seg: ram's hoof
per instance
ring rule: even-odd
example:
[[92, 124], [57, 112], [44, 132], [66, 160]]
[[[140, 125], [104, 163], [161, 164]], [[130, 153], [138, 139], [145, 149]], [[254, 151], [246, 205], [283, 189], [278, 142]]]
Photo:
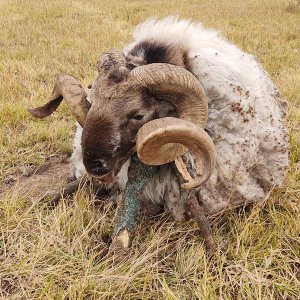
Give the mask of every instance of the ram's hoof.
[[113, 237], [112, 241], [111, 248], [115, 255], [116, 254], [124, 254], [129, 249], [130, 241], [130, 232], [126, 229], [122, 229], [118, 234]]
[[216, 251], [216, 244], [214, 240], [212, 230], [209, 222], [207, 218], [203, 207], [199, 205], [198, 201], [195, 197], [191, 196], [188, 200], [187, 202], [191, 215], [194, 217], [198, 224], [199, 228], [201, 234], [204, 239], [206, 250], [209, 255], [213, 255]]

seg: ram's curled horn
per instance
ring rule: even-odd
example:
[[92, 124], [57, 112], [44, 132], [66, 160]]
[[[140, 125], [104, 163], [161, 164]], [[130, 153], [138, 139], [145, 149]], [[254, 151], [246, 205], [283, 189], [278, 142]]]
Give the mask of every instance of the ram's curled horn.
[[172, 103], [176, 108], [180, 119], [189, 121], [203, 128], [206, 124], [208, 115], [208, 108], [207, 99], [203, 88], [199, 81], [192, 73], [181, 67], [163, 63], [155, 63], [138, 67], [137, 67], [130, 72], [130, 77], [134, 81], [146, 87], [154, 93], [156, 93], [161, 96], [166, 95], [168, 96], [166, 100]]
[[[192, 73], [180, 67], [166, 64], [151, 64], [135, 68], [130, 74], [131, 79], [159, 95], [166, 95], [166, 99], [176, 107], [180, 121], [176, 118], [165, 118], [154, 120], [145, 124], [139, 131], [137, 137], [137, 153], [141, 161], [150, 165], [159, 165], [175, 161], [177, 168], [187, 182], [182, 185], [183, 188], [190, 189], [198, 186], [205, 182], [211, 174], [215, 166], [216, 160], [216, 154], [214, 145], [210, 137], [203, 129], [207, 123], [208, 108], [207, 99], [203, 89], [200, 83]], [[196, 170], [197, 176], [194, 178], [189, 174], [181, 156], [187, 151], [187, 149], [191, 150], [196, 160]]]
[[55, 83], [52, 94], [48, 102], [43, 106], [27, 110], [35, 117], [40, 118], [44, 118], [48, 116], [54, 112], [60, 104], [63, 99], [67, 102], [72, 114], [81, 126], [83, 127], [88, 112], [91, 105], [87, 99], [87, 95], [82, 87], [78, 81], [74, 78], [67, 75], [63, 75], [58, 77]]

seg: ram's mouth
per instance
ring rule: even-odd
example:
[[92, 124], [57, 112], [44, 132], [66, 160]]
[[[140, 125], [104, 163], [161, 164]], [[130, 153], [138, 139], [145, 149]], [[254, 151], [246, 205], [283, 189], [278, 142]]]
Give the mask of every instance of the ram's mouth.
[[111, 172], [102, 176], [90, 175], [94, 178], [97, 179], [106, 184], [110, 184], [115, 182], [116, 176], [115, 170], [112, 170]]
[[100, 176], [94, 175], [95, 174], [90, 174], [90, 176], [106, 184], [113, 184], [117, 180], [117, 176], [121, 169], [125, 163], [131, 156], [135, 151], [135, 147], [133, 150], [128, 153], [127, 154], [124, 158], [121, 159], [116, 161], [112, 170], [108, 173], [104, 175]]

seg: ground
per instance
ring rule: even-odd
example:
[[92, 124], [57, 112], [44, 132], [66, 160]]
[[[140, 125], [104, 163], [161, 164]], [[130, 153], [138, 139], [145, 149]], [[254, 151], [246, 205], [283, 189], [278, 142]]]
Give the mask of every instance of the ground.
[[[0, 194], [0, 299], [9, 299], [299, 299], [300, 281], [300, 36], [300, 9], [296, 1], [268, 0], [220, 1], [216, 0], [132, 1], [75, 0], [71, 1], [0, 0]], [[131, 249], [124, 259], [116, 261], [109, 250], [110, 237], [115, 217], [115, 206], [112, 202], [101, 203], [81, 190], [71, 199], [62, 201], [55, 207], [39, 200], [47, 191], [60, 186], [68, 175], [68, 161], [75, 124], [64, 103], [51, 117], [44, 120], [35, 120], [26, 112], [26, 108], [42, 104], [49, 97], [55, 77], [61, 74], [69, 74], [79, 79], [83, 85], [89, 85], [96, 73], [96, 61], [100, 54], [112, 47], [121, 47], [129, 41], [131, 32], [135, 25], [149, 16], [165, 16], [170, 14], [203, 22], [204, 25], [218, 29], [230, 40], [257, 57], [269, 73], [290, 106], [286, 125], [290, 128], [291, 166], [283, 187], [273, 191], [268, 200], [256, 207], [228, 212], [211, 220], [218, 247], [215, 258], [207, 257], [195, 222], [175, 223], [165, 215], [155, 218], [144, 218], [139, 226]]]

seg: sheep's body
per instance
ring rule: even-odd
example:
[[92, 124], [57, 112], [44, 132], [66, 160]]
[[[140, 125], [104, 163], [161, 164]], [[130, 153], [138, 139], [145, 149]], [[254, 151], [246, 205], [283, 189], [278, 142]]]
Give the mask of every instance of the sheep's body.
[[[132, 48], [144, 40], [161, 42], [186, 52], [186, 62], [190, 70], [199, 80], [207, 93], [209, 109], [208, 120], [206, 128], [215, 143], [217, 154], [217, 165], [209, 180], [198, 189], [204, 204], [209, 213], [215, 213], [227, 207], [264, 199], [272, 188], [282, 183], [289, 165], [288, 156], [289, 147], [288, 142], [288, 132], [283, 123], [286, 109], [286, 104], [280, 100], [278, 91], [267, 74], [252, 56], [243, 52], [225, 39], [217, 32], [187, 21], [178, 21], [174, 18], [167, 18], [159, 21], [149, 20], [137, 27], [134, 33], [135, 41], [124, 50], [125, 55], [129, 53]], [[176, 207], [179, 213], [173, 213], [177, 219], [181, 219], [182, 212], [180, 200], [170, 196], [169, 190], [175, 191], [175, 195], [180, 194], [176, 178], [166, 166], [148, 186], [145, 191], [145, 196], [150, 200], [157, 202], [165, 201], [167, 208]], [[71, 159], [73, 172], [77, 178], [83, 175], [85, 171], [82, 161], [80, 141], [82, 128], [78, 127], [74, 141], [74, 151]], [[126, 180], [129, 161], [119, 174], [118, 178], [123, 187]], [[134, 59], [137, 64], [142, 64], [144, 54], [142, 49]]]

